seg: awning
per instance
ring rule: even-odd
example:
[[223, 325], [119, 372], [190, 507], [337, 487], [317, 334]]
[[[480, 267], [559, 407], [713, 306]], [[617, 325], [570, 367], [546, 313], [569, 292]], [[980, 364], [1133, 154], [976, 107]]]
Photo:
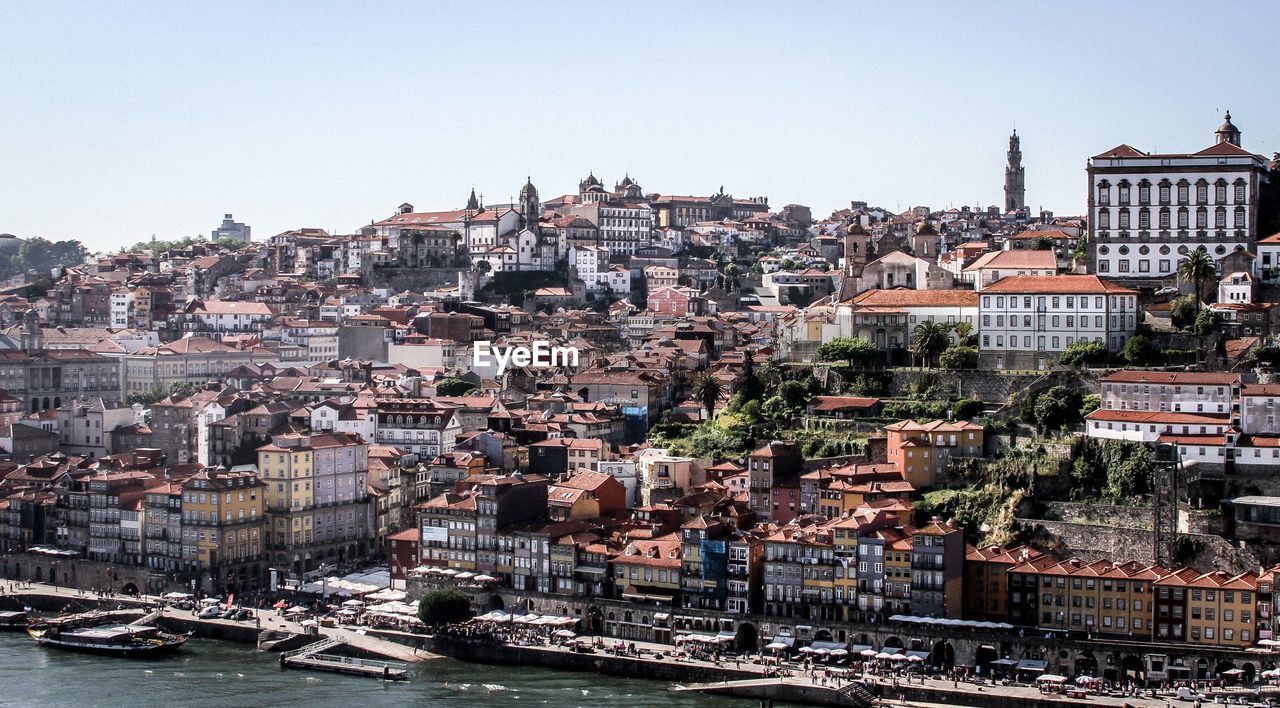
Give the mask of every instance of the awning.
[[782, 644], [784, 649], [794, 646], [795, 640], [794, 636], [777, 636], [770, 639], [770, 644]]
[[588, 566], [576, 566], [575, 571], [580, 573], [599, 574], [605, 574], [608, 568]]
[[666, 621], [670, 619], [669, 613], [655, 613], [653, 617], [654, 621]]
[[657, 602], [666, 602], [670, 603], [672, 600], [672, 595], [659, 595], [639, 593], [623, 593], [621, 598], [626, 599], [646, 601]]
[[909, 650], [904, 653], [909, 658], [927, 660], [929, 657], [929, 652], [916, 650]]
[[1011, 659], [999, 659], [989, 662], [991, 666], [1005, 666], [1010, 667], [1015, 666], [1019, 663]]
[[813, 641], [809, 646], [813, 649], [824, 649], [829, 651], [837, 649], [845, 649], [847, 645], [845, 643], [822, 641]]
[[1047, 666], [1047, 662], [1041, 660], [1023, 659], [1018, 662], [1016, 666], [1016, 670], [1021, 671], [1032, 671], [1043, 672]]
[[1037, 682], [1048, 683], [1064, 683], [1068, 680], [1065, 676], [1049, 674], [1044, 674], [1036, 679]]

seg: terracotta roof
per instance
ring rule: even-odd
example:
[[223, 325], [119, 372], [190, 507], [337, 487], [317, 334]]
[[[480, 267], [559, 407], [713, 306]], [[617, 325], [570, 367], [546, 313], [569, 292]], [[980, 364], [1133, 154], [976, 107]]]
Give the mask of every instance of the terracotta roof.
[[1205, 372], [1166, 372], [1131, 370], [1124, 370], [1113, 373], [1101, 380], [1105, 383], [1124, 383], [1170, 385], [1238, 385], [1240, 381], [1240, 374]]
[[1226, 415], [1212, 415], [1174, 412], [1117, 410], [1111, 409], [1098, 409], [1089, 414], [1085, 419], [1093, 421], [1145, 423], [1166, 424], [1201, 424], [1230, 426], [1230, 420]]
[[870, 290], [855, 297], [852, 303], [858, 306], [892, 307], [977, 307], [979, 303], [979, 293], [968, 290], [927, 290], [893, 289], [891, 290]]
[[1146, 154], [1126, 144], [1122, 144], [1103, 153], [1093, 156], [1094, 159], [1101, 158], [1145, 157]]
[[974, 271], [985, 268], [1056, 270], [1057, 258], [1053, 250], [1034, 250], [1017, 249], [991, 252], [984, 254], [963, 270], [968, 271]]
[[1128, 289], [1094, 275], [1053, 275], [1047, 276], [1015, 275], [1001, 280], [987, 287], [983, 293], [1011, 293], [1015, 294], [1034, 293], [1058, 294], [1137, 294], [1135, 290]]

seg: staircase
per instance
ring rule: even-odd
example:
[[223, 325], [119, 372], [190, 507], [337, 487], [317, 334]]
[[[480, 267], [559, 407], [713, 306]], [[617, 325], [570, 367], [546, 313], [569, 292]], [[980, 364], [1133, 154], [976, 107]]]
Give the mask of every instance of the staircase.
[[281, 659], [296, 657], [304, 657], [319, 653], [343, 644], [341, 640], [330, 637], [326, 637], [318, 641], [299, 648], [281, 653]]
[[160, 618], [162, 615], [162, 609], [157, 609], [142, 617], [129, 623], [130, 626], [141, 626], [150, 625]]
[[871, 708], [876, 702], [876, 698], [862, 685], [856, 682], [852, 682], [838, 690], [838, 694], [847, 700], [849, 705], [853, 705], [859, 708]]

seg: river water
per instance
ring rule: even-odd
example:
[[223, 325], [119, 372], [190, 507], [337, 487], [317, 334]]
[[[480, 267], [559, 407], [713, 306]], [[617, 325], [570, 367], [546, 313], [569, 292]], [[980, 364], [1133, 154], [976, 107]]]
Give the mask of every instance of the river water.
[[404, 706], [611, 706], [615, 708], [704, 707], [716, 708], [747, 707], [756, 703], [713, 696], [671, 693], [666, 682], [610, 677], [597, 674], [471, 664], [445, 659], [422, 662], [407, 683], [384, 683], [374, 679], [279, 668], [277, 655], [257, 652], [245, 645], [194, 638], [177, 656], [148, 660], [102, 657], [39, 647], [24, 633], [0, 632], [0, 706], [146, 706], [175, 704], [185, 706]]

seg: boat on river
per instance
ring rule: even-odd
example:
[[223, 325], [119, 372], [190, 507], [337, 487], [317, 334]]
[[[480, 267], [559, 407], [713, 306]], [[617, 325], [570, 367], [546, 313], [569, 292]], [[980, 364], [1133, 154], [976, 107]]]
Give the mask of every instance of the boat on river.
[[29, 621], [29, 613], [22, 611], [0, 611], [0, 631], [21, 631], [27, 628]]
[[29, 635], [42, 646], [106, 655], [138, 657], [150, 657], [176, 652], [186, 644], [189, 635], [170, 634], [149, 626], [115, 624], [86, 627], [61, 627], [54, 625], [34, 625], [28, 628]]

